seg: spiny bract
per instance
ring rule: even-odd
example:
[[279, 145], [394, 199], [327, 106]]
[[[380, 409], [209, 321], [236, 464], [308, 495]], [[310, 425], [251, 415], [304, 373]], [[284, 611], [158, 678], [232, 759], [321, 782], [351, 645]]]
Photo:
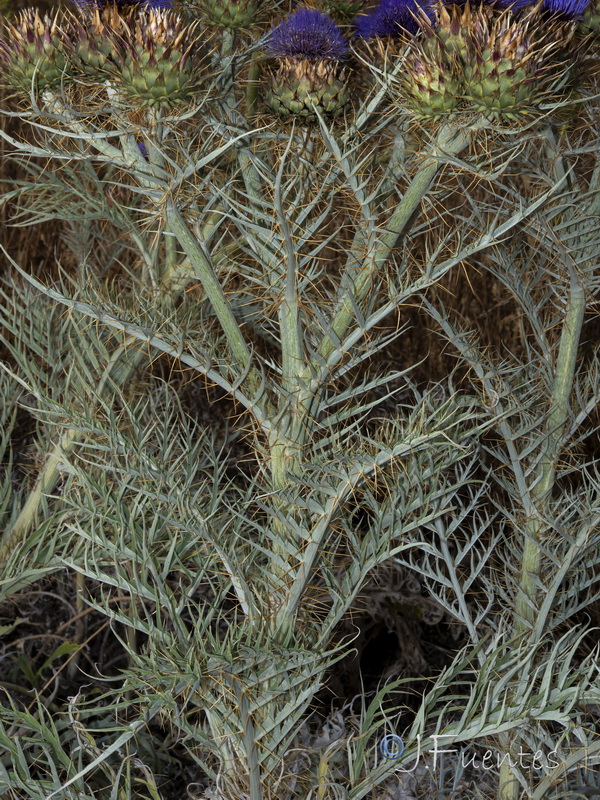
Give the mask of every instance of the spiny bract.
[[114, 78], [127, 98], [142, 106], [165, 106], [170, 107], [191, 101], [199, 82], [202, 59], [202, 47], [193, 25], [188, 25], [174, 12], [162, 10], [154, 10], [137, 16], [124, 35], [117, 38], [115, 49], [115, 67]]
[[128, 23], [132, 24], [138, 7], [132, 6], [120, 8], [114, 4], [102, 7], [88, 8], [85, 14], [72, 17], [73, 36], [68, 47], [70, 59], [74, 66], [85, 75], [98, 81], [105, 80], [115, 69], [115, 38], [127, 35]]
[[266, 101], [270, 108], [283, 117], [299, 116], [307, 120], [316, 118], [315, 109], [322, 115], [332, 117], [339, 116], [349, 99], [344, 73], [336, 69], [335, 65], [326, 61], [313, 62], [284, 59], [277, 73], [273, 77]]
[[495, 118], [518, 120], [537, 113], [540, 103], [560, 99], [560, 94], [570, 63], [565, 59], [564, 50], [574, 33], [574, 26], [567, 22], [562, 23], [545, 20], [542, 11], [536, 7], [516, 17], [509, 8], [500, 15], [482, 15], [468, 37], [469, 49], [464, 71], [465, 93], [473, 109]]
[[257, 22], [257, 17], [260, 12], [260, 0], [200, 0], [198, 7], [201, 15], [207, 24], [212, 25], [222, 29], [234, 31], [247, 29]]

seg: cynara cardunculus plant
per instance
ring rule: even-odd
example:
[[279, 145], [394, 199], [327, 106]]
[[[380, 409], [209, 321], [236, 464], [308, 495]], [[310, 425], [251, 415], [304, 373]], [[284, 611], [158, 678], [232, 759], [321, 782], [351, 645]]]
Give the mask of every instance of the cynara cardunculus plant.
[[345, 74], [339, 63], [346, 61], [350, 53], [349, 45], [336, 24], [327, 14], [313, 8], [301, 8], [273, 29], [268, 40], [268, 50], [278, 63], [277, 72], [272, 77], [267, 98], [268, 105], [282, 117], [296, 116], [307, 119], [315, 118], [315, 111], [330, 117], [336, 117], [343, 111], [349, 99]]
[[0, 285], [0, 665], [0, 793], [13, 800], [431, 800], [563, 800], [594, 795], [600, 763], [598, 619], [600, 560], [600, 348], [596, 315], [600, 294], [600, 69], [595, 6], [547, 0], [545, 5], [383, 2], [342, 30], [324, 10], [326, 0], [288, 15], [274, 4], [207, 0], [176, 9], [96, 2], [74, 12], [23, 12], [1, 30], [0, 57], [11, 96], [2, 102], [4, 261]]

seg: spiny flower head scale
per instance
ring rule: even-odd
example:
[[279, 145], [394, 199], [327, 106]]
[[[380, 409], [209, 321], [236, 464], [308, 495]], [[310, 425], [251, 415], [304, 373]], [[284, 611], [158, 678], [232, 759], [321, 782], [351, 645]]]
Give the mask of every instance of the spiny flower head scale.
[[417, 0], [381, 0], [378, 6], [369, 13], [357, 18], [355, 22], [356, 33], [360, 38], [368, 39], [379, 37], [386, 37], [397, 38], [407, 33], [413, 35], [417, 33], [421, 27], [420, 21], [425, 14], [429, 19], [433, 19], [433, 14], [428, 4]]
[[147, 12], [140, 14], [127, 29], [126, 34], [121, 39], [121, 47], [130, 51], [134, 58], [150, 65], [155, 65], [159, 62], [172, 62], [184, 67], [197, 40], [194, 32], [196, 28], [196, 24], [188, 25], [173, 11], [162, 9], [152, 9]]
[[346, 79], [343, 69], [339, 69], [338, 64], [332, 60], [313, 61], [294, 58], [282, 58], [278, 70], [272, 77], [271, 85], [266, 97], [266, 104], [281, 117], [286, 118], [296, 117], [308, 122], [316, 119], [316, 109], [323, 117], [334, 118], [341, 114], [349, 102]]
[[247, 30], [253, 27], [261, 18], [261, 0], [197, 0], [197, 7], [207, 23], [218, 28], [232, 31], [241, 30]]
[[326, 60], [341, 61], [348, 57], [350, 51], [348, 43], [335, 23], [330, 16], [318, 10], [309, 8], [301, 8], [273, 29], [269, 38], [268, 47], [272, 55], [281, 58], [292, 58], [311, 61], [321, 61]]
[[[44, 44], [50, 44], [53, 36], [59, 32], [57, 16], [53, 18], [45, 14], [41, 17], [38, 8], [27, 8], [19, 13], [14, 22], [7, 26], [7, 32], [10, 32], [10, 43], [18, 46], [21, 43], [33, 44], [36, 42], [41, 46]], [[5, 45], [9, 44], [8, 40]]]

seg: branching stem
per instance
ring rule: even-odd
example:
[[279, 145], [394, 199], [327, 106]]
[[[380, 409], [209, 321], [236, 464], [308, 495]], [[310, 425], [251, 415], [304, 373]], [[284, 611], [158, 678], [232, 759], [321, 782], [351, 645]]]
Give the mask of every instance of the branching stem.
[[319, 350], [319, 357], [327, 362], [336, 347], [336, 341], [342, 341], [355, 316], [356, 305], [360, 305], [368, 295], [378, 274], [385, 264], [401, 236], [405, 231], [413, 215], [432, 185], [435, 178], [443, 163], [443, 155], [456, 156], [469, 145], [469, 129], [455, 127], [448, 124], [441, 128], [429, 155], [411, 182], [398, 206], [392, 215], [376, 248], [366, 254], [354, 277], [346, 276], [349, 280], [350, 288], [340, 300], [336, 309], [331, 326], [333, 338], [326, 336]]

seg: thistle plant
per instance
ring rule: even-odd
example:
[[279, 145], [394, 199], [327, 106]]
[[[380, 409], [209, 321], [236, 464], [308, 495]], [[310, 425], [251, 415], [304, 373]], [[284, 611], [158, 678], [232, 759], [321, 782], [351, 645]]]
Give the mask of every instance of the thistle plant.
[[[600, 154], [598, 72], [589, 14], [578, 4], [424, 6], [383, 2], [343, 26], [322, 9], [241, 5], [175, 8], [98, 3], [44, 17], [32, 10], [2, 28], [0, 50], [14, 104], [4, 103], [1, 136], [17, 177], [4, 183], [3, 207], [13, 227], [61, 226], [62, 249], [49, 274], [3, 245], [7, 268], [0, 289], [1, 339], [0, 518], [3, 610], [49, 585], [70, 609], [60, 644], [40, 663], [27, 659], [10, 638], [26, 614], [7, 625], [5, 703], [0, 712], [0, 786], [29, 798], [168, 798], [187, 794], [205, 800], [308, 800], [453, 796], [547, 800], [590, 795], [600, 754], [594, 719], [600, 700], [598, 651], [592, 618], [600, 598], [598, 582], [600, 495], [594, 452], [600, 371], [592, 317], [598, 298]], [[356, 637], [352, 622], [378, 581], [407, 574], [433, 615], [457, 632], [457, 644], [435, 672], [384, 673], [373, 692], [322, 700], [336, 672], [344, 678]], [[17, 430], [27, 414], [35, 468], [23, 476]], [[387, 616], [408, 616], [402, 590], [390, 579]], [[380, 741], [388, 734], [403, 740], [392, 758]], [[474, 765], [472, 753], [489, 750], [485, 768]], [[428, 679], [417, 701], [410, 686]]]

